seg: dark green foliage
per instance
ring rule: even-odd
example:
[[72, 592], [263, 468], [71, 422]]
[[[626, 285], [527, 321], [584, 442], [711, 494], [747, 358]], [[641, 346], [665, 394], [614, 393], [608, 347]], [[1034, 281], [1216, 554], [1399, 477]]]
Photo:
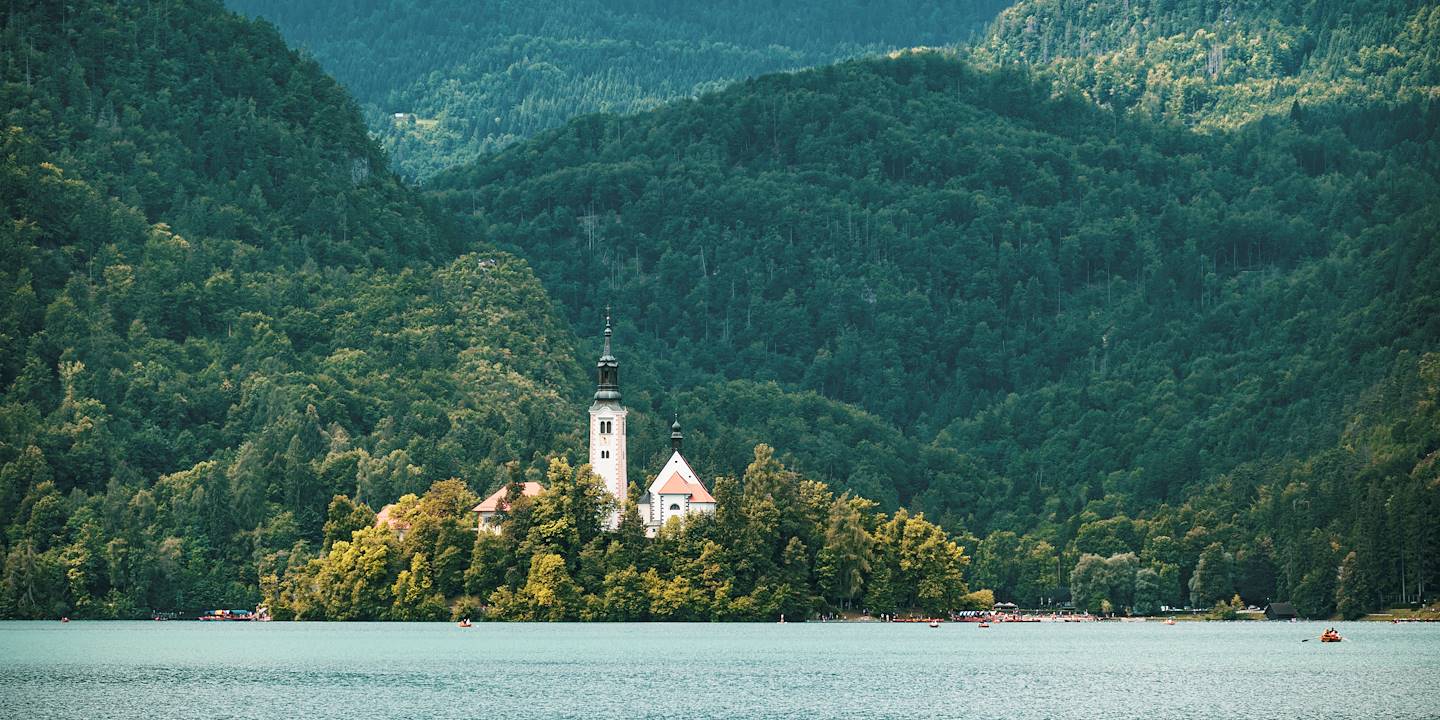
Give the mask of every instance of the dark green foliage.
[[[317, 546], [331, 547], [374, 521], [368, 508], [326, 508], [341, 493], [378, 507], [452, 475], [489, 488], [500, 465], [516, 458], [541, 462], [573, 428], [555, 423], [580, 379], [567, 329], [555, 323], [545, 293], [521, 260], [490, 252], [454, 258], [439, 224], [389, 172], [347, 94], [312, 63], [285, 49], [274, 30], [226, 14], [215, 2], [169, 0], [151, 3], [16, 3], [0, 20], [6, 60], [0, 68], [0, 185], [4, 185], [0, 258], [0, 508], [5, 562], [0, 614], [24, 618], [58, 614], [109, 617], [255, 603], [267, 578], [277, 578]], [[466, 535], [457, 552], [436, 548], [407, 580], [423, 608], [424, 586], [457, 592], [473, 541]]]
[[[710, 96], [631, 118], [589, 117], [434, 181], [431, 190], [472, 232], [529, 257], [555, 296], [585, 328], [606, 301], [622, 307], [633, 377], [704, 394], [632, 398], [641, 409], [698, 406], [700, 433], [739, 434], [759, 424], [793, 460], [841, 487], [928, 511], [955, 530], [1021, 532], [1055, 547], [1063, 571], [1083, 553], [1136, 554], [1159, 575], [1164, 604], [1183, 602], [1205, 546], [1221, 542], [1233, 565], [1205, 603], [1243, 592], [1251, 603], [1295, 595], [1311, 615], [1333, 608], [1339, 562], [1333, 549], [1393, 534], [1395, 521], [1381, 511], [1399, 487], [1389, 482], [1335, 511], [1333, 528], [1314, 538], [1252, 508], [1256, 494], [1281, 492], [1298, 472], [1353, 478], [1364, 471], [1335, 449], [1360, 397], [1383, 379], [1401, 353], [1433, 351], [1440, 337], [1437, 183], [1433, 57], [1424, 49], [1431, 15], [1411, 4], [1363, 9], [1362, 36], [1342, 39], [1333, 4], [1320, 3], [1313, 24], [1331, 55], [1304, 50], [1296, 68], [1230, 66], [1231, 85], [1247, 88], [1277, 74], [1298, 78], [1279, 104], [1230, 102], [1124, 115], [1064, 89], [1064, 65], [1017, 68], [997, 54], [1010, 27], [999, 23], [978, 67], [931, 52], [755, 80]], [[816, 421], [785, 429], [751, 385], [715, 382], [740, 378], [775, 381], [775, 397], [801, 390], [870, 411], [837, 427], [821, 412]], [[1396, 556], [1358, 550], [1355, 565], [1368, 608], [1414, 595], [1421, 575], [1401, 594]], [[1336, 68], [1382, 49], [1402, 57], [1380, 84], [1350, 87]], [[1290, 8], [1246, 10], [1236, 26], [1284, 45]], [[801, 453], [794, 448], [846, 438], [855, 446], [879, 436], [886, 451]], [[1203, 118], [1228, 130], [1201, 135], [1157, 120]], [[1177, 28], [1187, 22], [1187, 6], [1164, 4]], [[729, 392], [748, 400], [712, 417]], [[713, 462], [734, 467], [721, 436]], [[1143, 58], [1136, 73], [1160, 66]]]
[[[832, 607], [939, 612], [997, 599], [1143, 612], [1187, 602], [1219, 609], [1289, 598], [1311, 618], [1433, 597], [1439, 580], [1440, 444], [1440, 222], [1432, 13], [1411, 3], [1367, 3], [1345, 24], [1332, 3], [1230, 6], [1214, 41], [1190, 29], [1217, 18], [1190, 3], [1122, 3], [1142, 19], [1166, 18], [1150, 37], [1106, 8], [1039, 2], [1106, 46], [1098, 61], [1079, 46], [1021, 68], [1004, 45], [1017, 28], [1009, 15], [976, 59], [922, 52], [761, 79], [635, 117], [588, 116], [435, 181], [430, 207], [393, 178], [346, 94], [263, 25], [237, 19], [206, 0], [17, 2], [1, 20], [0, 260], [0, 617], [119, 617], [267, 600], [282, 616], [429, 619], [480, 608], [522, 619], [719, 620], [800, 617]], [[683, 411], [691, 459], [714, 483], [719, 512], [644, 541], [631, 504], [618, 534], [598, 531], [599, 497], [586, 471], [549, 458], [579, 453], [584, 383], [572, 329], [558, 314], [590, 336], [605, 302], [617, 306], [636, 477], [662, 463], [670, 413]], [[480, 493], [548, 472], [553, 495], [514, 502], [501, 535], [473, 537], [469, 507]], [[1162, 60], [1254, 37], [1259, 49], [1196, 84], [1196, 66], [1172, 66], [1184, 93], [1162, 83]], [[1148, 79], [1132, 101], [1099, 92], [1129, 75]], [[1245, 98], [1274, 79], [1274, 96]], [[395, 503], [377, 528], [372, 509]]]
[[948, 45], [969, 39], [1007, 3], [1003, 0], [892, 0], [880, 3], [855, 0], [718, 0], [711, 2], [658, 2], [654, 0], [553, 0], [546, 2], [469, 2], [465, 0], [409, 0], [405, 2], [359, 3], [330, 0], [227, 0], [230, 8], [273, 21], [292, 43], [307, 50], [358, 97], [371, 127], [403, 175], [423, 178], [591, 112], [640, 112], [748, 77], [823, 64], [858, 54], [922, 45]]
[[[887, 478], [898, 500], [979, 529], [1025, 529], [1073, 503], [1116, 493], [1145, 505], [1182, 498], [1205, 480], [1278, 447], [1305, 452], [1333, 439], [1343, 404], [1376, 378], [1375, 364], [1395, 347], [1425, 348], [1438, 329], [1399, 309], [1434, 294], [1428, 243], [1438, 219], [1421, 195], [1438, 190], [1432, 171], [1356, 145], [1374, 142], [1329, 125], [1351, 164], [1314, 176], [1299, 169], [1291, 149], [1308, 131], [1290, 120], [1272, 119], [1229, 136], [1209, 138], [1161, 127], [1117, 121], [1016, 73], [978, 71], [936, 54], [924, 54], [758, 80], [711, 97], [630, 119], [589, 118], [434, 183], [434, 194], [464, 216], [473, 233], [524, 252], [577, 320], [594, 317], [603, 299], [625, 309], [631, 377], [684, 389], [718, 377], [760, 377], [859, 406], [956, 454], [945, 460], [892, 463], [869, 451], [850, 489], [862, 490], [865, 473]], [[1398, 202], [1360, 207], [1353, 201], [1397, 186], [1428, 189]], [[975, 472], [940, 473], [963, 463], [959, 451], [980, 462]], [[1385, 111], [1372, 118], [1383, 131], [1402, 132]], [[1434, 143], [1431, 130], [1406, 142]], [[1341, 320], [1367, 312], [1367, 324]]]
[[[1270, 114], [1288, 113], [1294, 119], [1302, 119], [1310, 107], [1338, 102], [1358, 105], [1417, 99], [1440, 82], [1435, 48], [1440, 37], [1440, 7], [1424, 0], [1238, 0], [1221, 4], [1199, 0], [1133, 0], [1099, 3], [1070, 0], [1022, 0], [1002, 12], [974, 53], [979, 60], [1002, 64], [1021, 63], [1042, 68], [1062, 86], [1078, 90], [1099, 105], [1144, 116], [1218, 127], [1231, 127]], [[1329, 150], [1318, 137], [1309, 153], [1323, 157]]]

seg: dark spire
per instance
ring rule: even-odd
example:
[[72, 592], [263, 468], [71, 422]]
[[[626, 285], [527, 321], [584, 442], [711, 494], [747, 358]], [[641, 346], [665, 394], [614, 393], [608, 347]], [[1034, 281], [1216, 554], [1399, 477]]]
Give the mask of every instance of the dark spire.
[[594, 396], [595, 402], [613, 402], [617, 404], [622, 400], [618, 385], [618, 360], [613, 356], [611, 348], [612, 328], [609, 308], [607, 305], [604, 333], [604, 343], [602, 355], [597, 364], [597, 391]]
[[602, 357], [612, 357], [611, 342], [611, 338], [613, 333], [612, 328], [610, 312], [610, 308], [607, 304], [606, 311], [605, 327], [603, 332], [604, 340], [604, 344]]
[[678, 412], [671, 426], [671, 443], [673, 451], [678, 452], [681, 450], [683, 442], [683, 435], [681, 431], [681, 426], [678, 420]]

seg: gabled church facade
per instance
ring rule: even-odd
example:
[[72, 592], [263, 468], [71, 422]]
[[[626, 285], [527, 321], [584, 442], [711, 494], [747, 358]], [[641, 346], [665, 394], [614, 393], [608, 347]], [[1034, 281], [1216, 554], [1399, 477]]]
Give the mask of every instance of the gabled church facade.
[[652, 479], [646, 491], [639, 499], [638, 510], [646, 528], [647, 535], [653, 537], [661, 526], [672, 517], [683, 517], [690, 512], [713, 513], [716, 508], [716, 502], [681, 453], [683, 436], [677, 419], [672, 425], [672, 455], [656, 477]]
[[[610, 319], [607, 313], [602, 356], [597, 363], [597, 389], [589, 413], [590, 465], [612, 496], [618, 499], [617, 506], [626, 498], [627, 486], [626, 419], [628, 412], [622, 402], [618, 379], [619, 362], [612, 353], [611, 342], [613, 332]], [[640, 498], [638, 510], [648, 536], [653, 537], [661, 526], [673, 517], [683, 518], [688, 513], [715, 512], [716, 502], [681, 453], [683, 438], [677, 417], [671, 432], [672, 454], [658, 475], [649, 482], [646, 492]], [[620, 513], [617, 508], [608, 519], [607, 526], [613, 530], [619, 527]]]

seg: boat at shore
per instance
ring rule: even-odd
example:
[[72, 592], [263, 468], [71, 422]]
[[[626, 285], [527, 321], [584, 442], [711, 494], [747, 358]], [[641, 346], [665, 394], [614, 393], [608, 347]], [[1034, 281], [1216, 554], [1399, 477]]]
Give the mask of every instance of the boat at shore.
[[[265, 622], [272, 620], [267, 607], [262, 605], [253, 610], [244, 610], [220, 609], [204, 611], [197, 619], [201, 621], [232, 621]], [[163, 615], [157, 614], [152, 618], [158, 620], [169, 619]]]
[[208, 611], [197, 618], [201, 621], [255, 621], [257, 616], [255, 612], [247, 610], [237, 610], [217, 609]]

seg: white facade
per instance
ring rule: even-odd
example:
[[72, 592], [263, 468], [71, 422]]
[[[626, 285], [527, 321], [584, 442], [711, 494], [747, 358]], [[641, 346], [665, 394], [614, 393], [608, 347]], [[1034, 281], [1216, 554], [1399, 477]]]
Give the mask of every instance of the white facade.
[[[597, 388], [589, 414], [589, 464], [614, 499], [616, 507], [605, 524], [612, 531], [619, 527], [621, 511], [628, 492], [626, 437], [627, 412], [622, 403], [619, 382], [619, 363], [612, 353], [611, 342], [613, 332], [607, 308], [603, 350], [597, 365]], [[650, 537], [667, 521], [694, 512], [715, 512], [715, 501], [680, 453], [683, 438], [678, 419], [671, 427], [672, 456], [641, 498], [637, 509]]]
[[647, 535], [653, 537], [663, 525], [673, 517], [683, 518], [689, 513], [713, 513], [717, 507], [715, 501], [683, 456], [677, 446], [666, 464], [649, 485], [646, 493], [642, 496], [638, 510], [645, 525]]
[[601, 478], [606, 488], [616, 499], [617, 509], [611, 515], [608, 525], [612, 530], [619, 526], [619, 507], [625, 499], [628, 485], [626, 443], [626, 422], [627, 410], [617, 402], [606, 402], [596, 401], [589, 410], [590, 421], [589, 462], [594, 473]]

